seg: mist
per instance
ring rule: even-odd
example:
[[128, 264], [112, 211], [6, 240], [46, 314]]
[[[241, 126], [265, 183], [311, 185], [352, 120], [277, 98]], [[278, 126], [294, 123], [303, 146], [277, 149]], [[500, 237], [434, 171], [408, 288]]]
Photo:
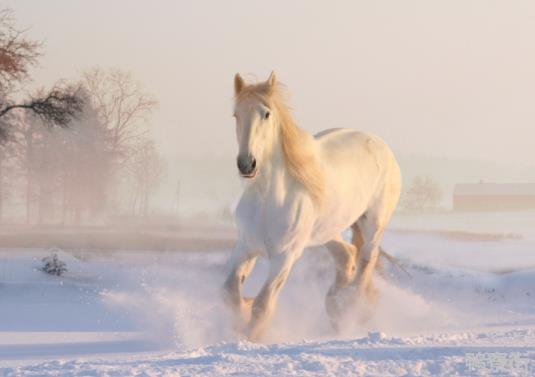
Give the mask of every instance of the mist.
[[[164, 208], [173, 200], [179, 179], [184, 213], [212, 212], [233, 204], [239, 184], [235, 167], [236, 146], [232, 113], [232, 77], [237, 72], [252, 80], [264, 80], [272, 69], [287, 86], [298, 125], [313, 133], [330, 127], [349, 127], [377, 134], [390, 144], [402, 162], [406, 186], [414, 176], [431, 174], [441, 185], [447, 197], [452, 193], [454, 183], [486, 181], [499, 182], [534, 181], [534, 152], [533, 147], [535, 110], [531, 104], [535, 89], [535, 51], [530, 40], [535, 31], [535, 5], [527, 0], [508, 3], [493, 1], [452, 2], [433, 4], [424, 1], [340, 2], [328, 6], [320, 2], [273, 2], [269, 4], [241, 1], [225, 3], [161, 1], [147, 9], [142, 1], [132, 1], [126, 9], [123, 4], [100, 1], [85, 4], [57, 1], [53, 7], [23, 0], [6, 2], [16, 11], [21, 25], [26, 25], [46, 43], [47, 52], [34, 75], [35, 83], [50, 82], [58, 77], [75, 77], [90, 66], [119, 67], [132, 73], [159, 102], [159, 107], [150, 120], [151, 131], [169, 166], [166, 182], [158, 194], [157, 205]], [[214, 196], [208, 187], [216, 185], [227, 194]], [[497, 167], [482, 176], [481, 165]]]

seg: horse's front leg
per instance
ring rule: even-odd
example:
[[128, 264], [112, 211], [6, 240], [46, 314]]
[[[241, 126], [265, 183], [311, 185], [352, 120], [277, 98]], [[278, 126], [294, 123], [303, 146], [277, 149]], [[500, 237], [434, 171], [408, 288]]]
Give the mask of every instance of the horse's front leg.
[[245, 280], [252, 270], [256, 261], [256, 255], [250, 253], [246, 247], [242, 244], [238, 243], [232, 255], [230, 262], [230, 270], [227, 278], [223, 286], [223, 298], [232, 311], [235, 317], [240, 332], [246, 324], [250, 319], [251, 315], [252, 298], [242, 298], [242, 288]]
[[291, 252], [283, 252], [271, 258], [270, 268], [268, 277], [263, 287], [260, 292], [254, 300], [252, 307], [252, 314], [248, 329], [248, 338], [252, 341], [260, 341], [273, 315], [276, 306], [276, 302], [281, 289], [286, 281], [290, 271], [297, 258], [299, 253]]

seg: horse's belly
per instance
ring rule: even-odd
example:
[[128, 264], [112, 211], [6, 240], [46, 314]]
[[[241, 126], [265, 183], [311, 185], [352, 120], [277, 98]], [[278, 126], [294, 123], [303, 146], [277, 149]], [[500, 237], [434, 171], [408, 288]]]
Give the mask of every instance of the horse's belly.
[[366, 210], [366, 202], [356, 202], [346, 203], [335, 206], [317, 219], [311, 235], [310, 246], [320, 245], [324, 244], [339, 235], [353, 224]]
[[340, 166], [337, 169], [332, 171], [332, 175], [328, 176], [329, 182], [331, 182], [326, 191], [326, 197], [325, 206], [316, 220], [311, 240], [314, 245], [323, 244], [338, 236], [355, 222], [367, 209], [373, 194], [374, 178], [359, 177], [354, 167], [348, 164], [344, 167]]

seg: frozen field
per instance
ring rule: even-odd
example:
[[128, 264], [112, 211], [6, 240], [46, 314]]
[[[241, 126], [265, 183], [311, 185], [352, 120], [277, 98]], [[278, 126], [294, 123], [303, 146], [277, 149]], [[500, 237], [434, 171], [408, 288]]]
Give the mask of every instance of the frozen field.
[[[341, 335], [334, 334], [329, 327], [323, 304], [324, 296], [333, 277], [333, 266], [329, 255], [322, 249], [309, 249], [296, 265], [282, 294], [267, 344], [253, 344], [234, 338], [218, 296], [228, 251], [195, 253], [161, 252], [59, 252], [69, 270], [64, 277], [49, 276], [38, 270], [47, 250], [2, 250], [0, 254], [0, 376], [73, 376], [244, 375], [302, 376], [315, 375], [415, 376], [426, 375], [534, 375], [535, 368], [535, 213], [472, 215], [436, 215], [397, 217], [385, 237], [384, 248], [399, 259], [410, 275], [386, 265], [384, 278], [376, 277], [381, 295], [375, 318], [364, 327], [349, 319]], [[246, 285], [246, 293], [255, 293], [266, 273], [266, 262], [261, 260]]]

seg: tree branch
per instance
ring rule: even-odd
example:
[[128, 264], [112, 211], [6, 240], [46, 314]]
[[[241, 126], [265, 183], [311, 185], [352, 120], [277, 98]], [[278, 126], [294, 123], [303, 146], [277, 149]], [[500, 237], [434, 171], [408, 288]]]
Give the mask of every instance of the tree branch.
[[[45, 123], [51, 126], [67, 127], [72, 119], [77, 117], [83, 110], [84, 100], [74, 88], [61, 88], [57, 86], [45, 94], [32, 97], [26, 102], [18, 104], [10, 104], [0, 109], [0, 119], [5, 116], [14, 109], [22, 109], [31, 111]], [[5, 136], [5, 133], [0, 132], [0, 137]]]

